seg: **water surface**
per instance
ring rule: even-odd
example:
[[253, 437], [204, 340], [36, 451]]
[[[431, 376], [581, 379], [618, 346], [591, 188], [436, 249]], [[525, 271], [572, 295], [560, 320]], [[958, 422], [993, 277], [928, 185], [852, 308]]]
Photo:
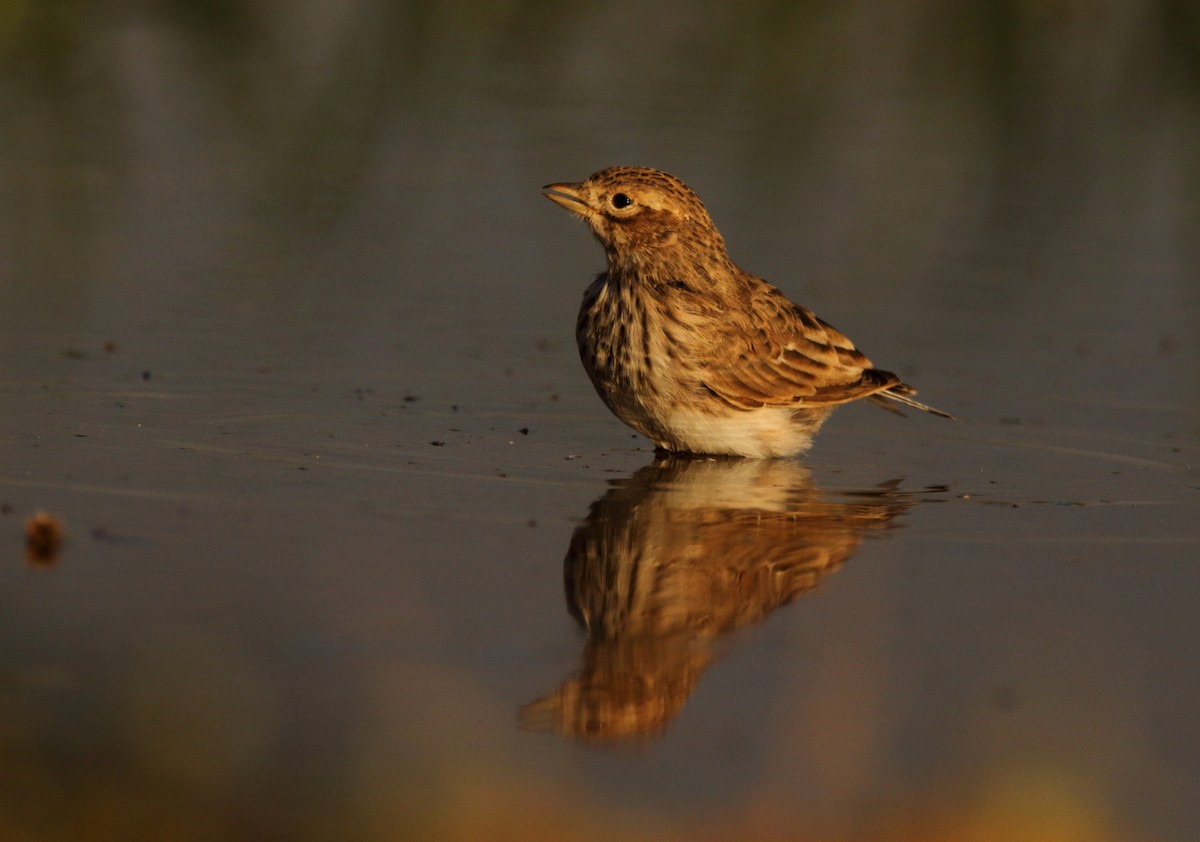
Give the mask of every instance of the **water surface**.
[[[1200, 200], [1200, 18], [1185, 4], [848, 3], [833, 7], [595, 4], [564, 11], [536, 6], [360, 3], [12, 4], [0, 13], [0, 505], [0, 837], [16, 839], [335, 839], [624, 838], [1180, 840], [1200, 833], [1200, 581], [1194, 568], [1200, 539]], [[834, 414], [803, 464], [660, 463], [594, 396], [572, 346], [575, 308], [602, 259], [599, 248], [537, 189], [621, 162], [676, 172], [702, 195], [737, 260], [825, 318], [961, 422], [848, 407]], [[25, 558], [24, 521], [40, 509], [62, 519], [67, 541], [55, 558]]]

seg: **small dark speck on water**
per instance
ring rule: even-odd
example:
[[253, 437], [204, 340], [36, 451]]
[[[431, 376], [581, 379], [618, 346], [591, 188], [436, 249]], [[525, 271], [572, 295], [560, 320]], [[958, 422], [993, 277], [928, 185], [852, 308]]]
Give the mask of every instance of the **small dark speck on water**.
[[518, 430], [518, 432], [522, 435], [528, 435], [530, 431], [528, 427], [523, 427]]
[[411, 403], [420, 400], [419, 396], [411, 394], [403, 395], [402, 401], [406, 403]]
[[41, 567], [53, 566], [56, 562], [64, 541], [64, 529], [62, 521], [55, 516], [45, 512], [38, 512], [29, 518], [25, 523], [26, 561], [34, 566]]
[[428, 443], [431, 445], [437, 447], [442, 447], [446, 446], [446, 441], [435, 440]]
[[141, 375], [143, 381], [149, 381], [151, 378], [151, 372], [148, 370], [144, 370]]

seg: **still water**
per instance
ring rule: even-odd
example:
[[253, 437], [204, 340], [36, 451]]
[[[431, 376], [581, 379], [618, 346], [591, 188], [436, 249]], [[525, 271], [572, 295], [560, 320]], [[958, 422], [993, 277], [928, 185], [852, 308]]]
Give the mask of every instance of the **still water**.
[[[433, 839], [1183, 840], [1200, 829], [1200, 120], [1200, 13], [1183, 3], [637, 4], [213, 2], [56, 3], [0, 6], [0, 840]], [[837, 411], [803, 462], [661, 461], [594, 396], [573, 347], [574, 311], [603, 255], [538, 189], [617, 163], [674, 171], [701, 194], [739, 263], [813, 309], [960, 422], [849, 407]], [[38, 510], [61, 519], [66, 539], [59, 553], [28, 554], [23, 525]]]

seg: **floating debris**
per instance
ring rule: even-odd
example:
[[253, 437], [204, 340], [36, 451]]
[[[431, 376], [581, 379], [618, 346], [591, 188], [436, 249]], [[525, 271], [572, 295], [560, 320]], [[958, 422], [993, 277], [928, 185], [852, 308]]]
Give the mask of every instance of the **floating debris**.
[[31, 567], [49, 567], [56, 564], [64, 541], [64, 528], [60, 519], [46, 512], [38, 512], [29, 518], [25, 524], [26, 560]]

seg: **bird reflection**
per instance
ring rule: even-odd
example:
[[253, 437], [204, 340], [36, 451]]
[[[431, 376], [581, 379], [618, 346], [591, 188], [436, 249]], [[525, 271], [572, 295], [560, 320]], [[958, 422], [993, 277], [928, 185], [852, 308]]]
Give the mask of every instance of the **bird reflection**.
[[714, 655], [714, 641], [729, 631], [757, 623], [813, 587], [852, 556], [867, 530], [884, 529], [915, 501], [894, 482], [834, 500], [814, 486], [809, 471], [799, 462], [784, 460], [723, 460], [664, 457], [619, 482], [593, 504], [586, 520], [574, 533], [563, 565], [569, 611], [588, 632], [581, 669], [552, 693], [522, 708], [521, 724], [528, 729], [558, 731], [590, 744], [618, 743], [663, 732], [685, 703]]

